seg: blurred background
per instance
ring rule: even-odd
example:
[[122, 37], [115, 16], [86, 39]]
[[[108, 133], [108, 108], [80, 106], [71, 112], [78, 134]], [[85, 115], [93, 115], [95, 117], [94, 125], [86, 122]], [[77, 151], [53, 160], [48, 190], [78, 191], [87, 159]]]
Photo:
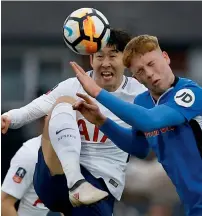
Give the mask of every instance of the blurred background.
[[[105, 1], [101, 2], [26, 2], [10, 2], [2, 1], [1, 20], [1, 92], [1, 111], [2, 113], [11, 109], [20, 107], [26, 104], [41, 94], [45, 93], [59, 82], [74, 75], [69, 65], [69, 61], [74, 60], [83, 66], [86, 70], [90, 68], [88, 57], [76, 55], [65, 46], [62, 37], [62, 30], [63, 22], [70, 13], [79, 8], [86, 7], [92, 7], [98, 9], [106, 16], [110, 23], [111, 27], [124, 29], [135, 36], [138, 34], [152, 34], [158, 36], [161, 47], [168, 52], [171, 59], [171, 66], [176, 75], [190, 78], [202, 85], [202, 30], [201, 26], [202, 16], [202, 2], [109, 2]], [[115, 209], [114, 216], [144, 216], [148, 215], [153, 216], [169, 216], [173, 215], [178, 216], [184, 215], [174, 188], [162, 169], [162, 167], [156, 162], [155, 158], [152, 154], [145, 162], [132, 157], [127, 171], [126, 188], [121, 202], [116, 204]], [[39, 121], [17, 130], [10, 130], [6, 135], [2, 136], [2, 165], [1, 174], [3, 180], [9, 166], [10, 159], [22, 144], [22, 142], [40, 133], [41, 122]]]

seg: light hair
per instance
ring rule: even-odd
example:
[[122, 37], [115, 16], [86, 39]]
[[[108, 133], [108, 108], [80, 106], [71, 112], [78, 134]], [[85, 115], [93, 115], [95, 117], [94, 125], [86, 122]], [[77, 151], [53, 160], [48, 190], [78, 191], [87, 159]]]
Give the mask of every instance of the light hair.
[[157, 49], [160, 49], [157, 37], [149, 35], [142, 35], [135, 37], [129, 41], [124, 50], [123, 55], [123, 64], [128, 68], [130, 68], [131, 64], [131, 62], [132, 58], [138, 55], [143, 55], [148, 52], [150, 52]]

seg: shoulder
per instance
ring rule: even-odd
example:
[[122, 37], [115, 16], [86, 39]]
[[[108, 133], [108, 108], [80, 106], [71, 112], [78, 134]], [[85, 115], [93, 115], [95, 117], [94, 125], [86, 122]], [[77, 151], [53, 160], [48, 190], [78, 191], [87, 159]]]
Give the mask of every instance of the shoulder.
[[177, 83], [167, 95], [165, 105], [166, 105], [176, 110], [182, 114], [188, 121], [195, 117], [199, 115], [202, 115], [202, 96], [201, 98], [202, 92], [202, 88], [195, 82], [189, 79], [183, 78], [179, 78], [179, 80]]
[[[80, 82], [78, 81], [77, 77], [71, 77], [73, 78], [69, 78], [58, 84], [62, 87], [63, 87], [71, 89], [73, 88], [74, 89], [80, 88], [81, 86]], [[86, 72], [89, 76], [92, 76], [93, 71], [91, 70]]]
[[192, 105], [193, 104], [194, 104], [196, 97], [198, 98], [202, 93], [202, 87], [197, 84], [197, 83], [192, 80], [184, 78], [179, 78], [179, 80], [176, 86], [174, 87], [173, 92], [174, 96], [173, 98], [177, 104], [187, 107]]
[[17, 168], [17, 172], [32, 173], [34, 172], [35, 165], [37, 161], [38, 155], [38, 151], [41, 144], [41, 141], [40, 136], [26, 141], [16, 153], [11, 160], [10, 165], [10, 169], [12, 169], [12, 170]]
[[149, 100], [147, 99], [151, 99], [151, 98], [150, 94], [148, 90], [147, 90], [142, 93], [136, 96], [135, 100], [134, 98], [134, 103], [141, 105], [141, 103], [145, 103], [143, 102]]
[[42, 138], [41, 134], [40, 136], [35, 137], [31, 139], [30, 139], [23, 143], [23, 146], [28, 147], [28, 148], [33, 150], [34, 151], [38, 151], [38, 150], [41, 145], [41, 136]]
[[18, 150], [12, 159], [11, 163], [17, 161], [21, 162], [19, 161], [23, 160], [27, 162], [25, 163], [35, 163], [37, 161], [38, 155], [38, 151], [41, 145], [41, 134], [40, 136], [32, 138], [27, 141], [23, 143], [22, 147]]
[[184, 78], [179, 77], [179, 80], [176, 86], [175, 87], [176, 91], [177, 90], [181, 89], [187, 87], [193, 88], [192, 87], [201, 89], [201, 85], [200, 87], [199, 84], [196, 82], [190, 79]]
[[70, 85], [79, 84], [79, 82], [77, 78], [75, 77], [71, 77], [73, 78], [69, 78], [65, 80], [60, 83], [59, 82], [59, 86], [62, 86], [69, 87]]

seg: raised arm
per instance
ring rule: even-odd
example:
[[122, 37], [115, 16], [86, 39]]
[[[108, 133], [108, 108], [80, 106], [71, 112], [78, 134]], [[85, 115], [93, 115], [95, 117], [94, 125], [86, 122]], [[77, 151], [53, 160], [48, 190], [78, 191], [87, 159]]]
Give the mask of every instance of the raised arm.
[[186, 120], [182, 114], [168, 106], [162, 105], [156, 107], [152, 109], [147, 109], [135, 104], [131, 104], [120, 99], [106, 91], [97, 85], [93, 79], [88, 76], [85, 72], [79, 65], [74, 62], [70, 63], [75, 72], [78, 79], [87, 93], [91, 96], [95, 98], [102, 104], [116, 115], [121, 119], [130, 125], [139, 130], [144, 131], [150, 131], [164, 127], [168, 126], [177, 125], [182, 123]]
[[[14, 109], [9, 111], [8, 112], [3, 114], [1, 118], [2, 128], [2, 133], [6, 133], [8, 127], [14, 129], [22, 127], [22, 126], [31, 122], [44, 116], [49, 112], [52, 107], [52, 106], [58, 98], [64, 95], [71, 96], [73, 96], [73, 86], [76, 79], [72, 78], [62, 82], [57, 86], [47, 93], [36, 99], [27, 105], [18, 109]], [[75, 97], [75, 92], [74, 95]]]
[[136, 104], [131, 104], [123, 101], [101, 88], [96, 84], [94, 80], [87, 76], [85, 72], [79, 65], [74, 62], [70, 63], [75, 72], [78, 79], [87, 93], [91, 96], [95, 98], [102, 104], [124, 121], [139, 130], [146, 132], [170, 126], [174, 126], [179, 125], [199, 115], [202, 115], [202, 88], [195, 83], [191, 81], [182, 81], [181, 87], [173, 89], [173, 94], [165, 104], [156, 106], [151, 109], [147, 109], [143, 107]]
[[137, 131], [131, 128], [125, 128], [120, 126], [109, 118], [107, 118], [103, 125], [100, 128], [101, 131], [116, 145], [121, 149], [126, 152], [135, 156], [139, 158], [144, 158], [148, 155], [149, 151], [149, 145], [143, 133], [139, 131]]
[[110, 94], [104, 90], [102, 90], [98, 95], [96, 98], [98, 101], [110, 110], [124, 121], [130, 125], [142, 131], [150, 131], [161, 128], [169, 126], [182, 124], [185, 120], [184, 116], [179, 112], [165, 105], [160, 105], [155, 107], [151, 109], [147, 109], [138, 105], [125, 102]]

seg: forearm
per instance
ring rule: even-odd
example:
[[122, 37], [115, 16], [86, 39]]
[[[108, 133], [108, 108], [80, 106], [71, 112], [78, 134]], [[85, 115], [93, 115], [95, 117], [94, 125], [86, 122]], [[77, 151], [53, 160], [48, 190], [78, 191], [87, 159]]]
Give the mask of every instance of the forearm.
[[4, 216], [17, 216], [18, 215], [16, 210], [14, 206], [13, 205], [9, 205], [3, 204], [1, 206], [1, 215]]
[[121, 100], [109, 93], [104, 90], [102, 90], [98, 96], [96, 98], [98, 101], [110, 110], [116, 115], [124, 121], [135, 128], [142, 131], [150, 131], [165, 127], [181, 124], [185, 121], [185, 118], [179, 113], [171, 108], [168, 107], [164, 105], [156, 106], [157, 107], [151, 109], [147, 109], [138, 105], [125, 102]]
[[46, 115], [50, 109], [51, 109], [54, 102], [46, 101], [44, 96], [41, 96], [41, 97], [34, 100], [30, 103], [22, 108], [10, 110], [8, 113], [10, 114], [11, 118], [11, 123], [9, 127], [13, 129], [16, 129], [21, 127], [24, 125], [29, 123]]
[[100, 127], [100, 130], [116, 145], [121, 149], [126, 152], [140, 158], [142, 158], [146, 157], [149, 151], [149, 146], [145, 137], [140, 135], [138, 135], [137, 131], [135, 131], [131, 129], [122, 127], [117, 124], [111, 120], [109, 119], [107, 119], [104, 124]]

